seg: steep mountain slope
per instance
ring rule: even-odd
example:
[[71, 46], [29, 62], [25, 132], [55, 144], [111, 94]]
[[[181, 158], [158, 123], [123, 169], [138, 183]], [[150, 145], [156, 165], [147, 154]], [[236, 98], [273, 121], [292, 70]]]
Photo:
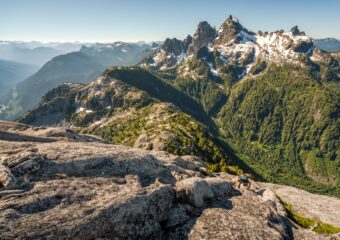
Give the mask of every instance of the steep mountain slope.
[[328, 52], [335, 52], [340, 51], [340, 41], [334, 38], [326, 38], [324, 39], [314, 39], [314, 43], [318, 48]]
[[100, 74], [106, 68], [113, 65], [133, 65], [137, 63], [146, 56], [150, 55], [155, 51], [150, 44], [129, 43], [117, 42], [110, 44], [95, 44], [88, 47], [83, 46], [79, 52], [74, 52], [56, 57], [44, 65], [37, 73], [18, 84], [11, 94], [8, 100], [3, 102], [6, 106], [7, 110], [0, 113], [0, 119], [14, 119], [37, 104], [40, 100], [42, 95], [52, 88], [66, 82], [83, 83], [88, 83]]
[[[237, 18], [230, 16], [216, 32], [207, 22], [200, 23], [193, 38], [189, 37], [184, 41], [168, 38], [152, 56], [142, 61], [139, 66], [148, 69], [132, 68], [112, 68], [107, 70], [102, 77], [84, 88], [72, 85], [72, 94], [67, 93], [69, 87], [64, 85], [47, 94], [41, 105], [21, 118], [22, 122], [39, 125], [46, 123], [52, 124], [65, 122], [88, 132], [97, 134], [111, 141], [146, 148], [162, 146], [161, 150], [189, 154], [187, 147], [194, 143], [197, 154], [210, 163], [216, 163], [212, 170], [221, 169], [230, 161], [239, 164], [266, 180], [293, 185], [315, 192], [340, 196], [339, 119], [339, 91], [340, 70], [336, 55], [325, 52], [315, 47], [312, 40], [296, 27], [287, 32], [282, 31], [253, 33], [241, 25]], [[167, 144], [157, 144], [163, 135], [168, 139], [173, 139], [171, 134], [162, 134], [163, 128], [168, 122], [171, 127], [166, 131], [176, 134], [175, 139], [181, 139], [183, 132], [184, 140], [174, 140], [172, 146], [164, 148]], [[204, 149], [193, 129], [199, 129], [198, 135], [214, 143], [208, 149]], [[178, 112], [174, 112], [166, 105], [158, 105], [158, 102], [170, 102], [187, 115], [183, 118]], [[163, 119], [159, 125], [156, 120], [154, 125], [147, 124], [149, 117]], [[222, 153], [221, 157], [209, 157], [215, 148]], [[197, 126], [191, 129], [184, 123], [193, 121]], [[181, 121], [174, 126], [172, 116]], [[185, 130], [176, 136], [179, 129]], [[159, 112], [167, 116], [162, 118]]]
[[300, 187], [304, 185], [308, 186], [308, 190], [312, 191], [318, 188], [306, 177], [308, 176], [318, 182], [333, 185], [338, 189], [340, 178], [339, 159], [339, 116], [340, 102], [338, 85], [328, 84], [321, 84], [307, 71], [291, 65], [276, 67], [272, 66], [262, 75], [256, 78], [245, 81], [232, 88], [228, 101], [222, 108], [218, 116], [218, 122], [226, 137], [232, 141], [239, 152], [248, 156], [243, 158], [249, 164], [258, 170], [267, 180], [293, 184]]
[[[63, 123], [72, 126], [79, 131], [98, 135], [114, 143], [120, 143], [150, 150], [165, 150], [172, 153], [183, 155], [192, 154], [202, 157], [205, 161], [216, 164], [224, 164], [238, 161], [236, 157], [221, 145], [219, 141], [208, 126], [214, 124], [205, 113], [202, 107], [189, 97], [171, 85], [153, 75], [149, 72], [138, 67], [120, 68], [108, 68], [103, 75], [88, 85], [70, 84], [64, 84], [52, 90], [45, 95], [40, 105], [20, 118], [20, 122], [36, 125], [51, 125]], [[231, 168], [227, 168], [231, 172], [235, 170]]]
[[[220, 27], [214, 39], [208, 41], [196, 52], [188, 53], [181, 62], [170, 68], [162, 66], [158, 75], [166, 77], [175, 85], [198, 101], [209, 115], [213, 117], [218, 125], [222, 135], [243, 160], [268, 180], [284, 183], [306, 188], [310, 191], [318, 191], [339, 194], [340, 169], [339, 146], [339, 91], [340, 69], [337, 55], [324, 52], [314, 46], [313, 41], [295, 26], [288, 32], [280, 31], [269, 33], [260, 31], [256, 34], [243, 27], [235, 17], [230, 16]], [[201, 22], [194, 36], [209, 35], [210, 27], [205, 27], [207, 33], [202, 32]], [[152, 67], [141, 65], [152, 70]]]
[[0, 101], [3, 99], [5, 94], [8, 93], [11, 88], [15, 86], [19, 81], [23, 80], [38, 70], [38, 66], [19, 63], [0, 59]]

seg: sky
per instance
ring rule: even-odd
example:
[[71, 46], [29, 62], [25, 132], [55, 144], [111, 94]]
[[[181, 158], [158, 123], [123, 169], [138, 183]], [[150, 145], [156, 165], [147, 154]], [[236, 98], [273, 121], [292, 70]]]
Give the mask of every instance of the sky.
[[152, 41], [163, 40], [168, 37], [183, 39], [189, 34], [193, 34], [199, 22], [205, 20], [217, 29], [230, 14], [237, 17], [242, 25], [252, 31], [273, 31], [282, 29], [289, 30], [292, 26], [297, 25], [310, 36], [314, 38], [321, 38], [332, 37], [340, 39], [340, 0], [223, 0], [0, 0], [0, 40], [16, 40], [29, 41], [34, 40], [46, 42], [53, 41], [65, 42], [70, 41], [90, 42], [137, 41]]

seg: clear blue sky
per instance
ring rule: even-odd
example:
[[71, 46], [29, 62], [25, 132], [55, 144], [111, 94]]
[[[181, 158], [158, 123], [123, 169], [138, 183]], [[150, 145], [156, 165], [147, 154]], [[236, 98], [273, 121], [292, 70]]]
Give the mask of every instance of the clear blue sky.
[[266, 31], [282, 29], [289, 30], [293, 25], [297, 25], [309, 35], [315, 38], [334, 37], [340, 39], [340, 0], [218, 0], [0, 0], [0, 40], [14, 40], [67, 41], [92, 41], [107, 42], [114, 41], [163, 40], [167, 37], [176, 37], [181, 39], [194, 32], [199, 21], [206, 20], [212, 25], [218, 27], [231, 14], [239, 18], [240, 22], [249, 29], [255, 31], [261, 30]]

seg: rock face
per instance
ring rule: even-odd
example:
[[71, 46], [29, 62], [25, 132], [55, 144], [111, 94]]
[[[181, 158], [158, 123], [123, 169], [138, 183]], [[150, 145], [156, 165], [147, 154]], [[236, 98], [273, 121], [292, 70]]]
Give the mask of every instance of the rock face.
[[236, 40], [238, 41], [240, 39], [237, 39], [239, 33], [241, 33], [241, 31], [245, 32], [249, 33], [248, 32], [239, 22], [239, 20], [234, 17], [230, 15], [227, 19], [221, 26], [218, 32], [218, 35], [215, 43], [219, 45], [227, 44], [231, 41]]
[[177, 139], [176, 135], [168, 132], [162, 131], [164, 132], [162, 132], [158, 134], [153, 134], [150, 136], [144, 134], [140, 135], [134, 144], [134, 147], [149, 150], [163, 150], [167, 142], [168, 143], [170, 141], [176, 141]]
[[1, 186], [6, 189], [13, 188], [17, 185], [16, 184], [17, 180], [16, 179], [12, 173], [9, 168], [3, 165], [0, 165], [0, 186]]
[[[262, 185], [262, 186], [273, 190], [283, 201], [291, 204], [293, 209], [303, 215], [307, 217], [331, 224], [335, 226], [340, 227], [340, 211], [333, 211], [333, 209], [340, 209], [340, 203], [339, 199], [332, 197], [325, 196], [312, 194], [306, 191], [302, 190], [292, 187], [267, 183]], [[297, 197], [294, 196], [301, 196]]]
[[174, 67], [175, 65], [179, 63], [186, 57], [186, 53], [188, 48], [192, 41], [192, 37], [189, 35], [182, 41], [175, 38], [167, 38], [157, 51], [150, 57], [148, 57], [141, 62], [141, 66], [149, 66], [156, 70]]
[[192, 40], [192, 42], [189, 47], [187, 53], [187, 55], [194, 54], [196, 54], [200, 48], [202, 48], [204, 46], [208, 46], [209, 42], [211, 45], [216, 36], [216, 31], [215, 29], [211, 27], [209, 23], [205, 21], [199, 23], [196, 31]]
[[204, 206], [205, 201], [213, 198], [214, 194], [211, 188], [208, 183], [204, 180], [200, 178], [193, 178], [195, 177], [187, 179], [177, 182], [176, 187], [177, 197], [183, 201], [183, 202], [187, 202], [191, 204], [192, 206], [196, 207], [200, 207]]
[[172, 39], [168, 38], [167, 38], [161, 47], [161, 49], [168, 53], [173, 54], [176, 56], [180, 55], [183, 51], [185, 46], [184, 46], [183, 42], [175, 38]]
[[[161, 239], [315, 239], [324, 237], [292, 226], [275, 195], [268, 189], [250, 191], [232, 189], [229, 176], [223, 175], [207, 177], [203, 162], [199, 158], [191, 156], [180, 157], [164, 152], [137, 149], [103, 143], [100, 139], [78, 134], [76, 139], [66, 134], [63, 128], [33, 128], [27, 125], [4, 122], [0, 122], [0, 130], [12, 134], [15, 138], [1, 135], [0, 150], [0, 239]], [[29, 136], [40, 141], [27, 141]]]
[[[260, 196], [255, 193], [246, 190], [242, 195], [234, 197], [230, 199], [230, 209], [226, 208], [208, 209], [204, 210], [191, 231], [189, 235], [189, 239], [271, 239], [293, 239], [293, 232], [289, 222], [284, 215], [280, 215], [274, 202], [270, 201], [263, 201]], [[264, 228], [263, 226], [269, 226]]]

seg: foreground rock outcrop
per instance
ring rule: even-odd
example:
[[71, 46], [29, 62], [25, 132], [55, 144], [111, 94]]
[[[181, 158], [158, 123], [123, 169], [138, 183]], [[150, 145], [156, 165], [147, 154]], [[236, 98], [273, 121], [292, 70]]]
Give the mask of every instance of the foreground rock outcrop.
[[0, 121], [0, 239], [168, 239], [329, 239], [313, 232], [301, 229], [290, 222], [281, 204], [270, 189], [262, 188], [251, 191], [233, 189], [229, 176], [224, 175], [208, 176], [203, 163], [199, 158], [191, 156], [178, 157], [161, 151], [149, 151], [108, 144], [100, 139], [89, 136], [77, 134], [69, 130], [60, 128], [35, 128], [25, 125]]
[[268, 183], [262, 183], [261, 186], [265, 188], [269, 188], [278, 195], [283, 201], [291, 204], [293, 209], [303, 215], [310, 218], [331, 224], [337, 227], [340, 227], [340, 211], [333, 211], [340, 208], [340, 202], [338, 198], [332, 197], [313, 194], [303, 190], [288, 186], [274, 184]]

